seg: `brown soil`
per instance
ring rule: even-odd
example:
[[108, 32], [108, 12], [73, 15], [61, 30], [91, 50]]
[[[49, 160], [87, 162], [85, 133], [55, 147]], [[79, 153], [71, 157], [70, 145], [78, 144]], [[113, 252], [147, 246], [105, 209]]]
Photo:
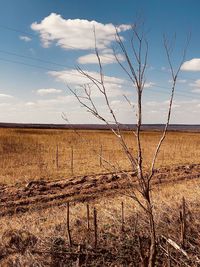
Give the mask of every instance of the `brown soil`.
[[[25, 185], [15, 186], [0, 185], [0, 216], [11, 215], [15, 213], [36, 210], [65, 204], [68, 201], [82, 201], [94, 198], [96, 198], [104, 193], [108, 194], [112, 194], [114, 190], [118, 190], [132, 186], [136, 184], [135, 174], [128, 172], [124, 172], [116, 175], [112, 173], [89, 176], [75, 177], [68, 179], [64, 179], [53, 181], [32, 181]], [[192, 164], [190, 165], [185, 165], [161, 168], [157, 170], [153, 180], [153, 184], [171, 183], [175, 181], [181, 181], [187, 179], [195, 179], [200, 177], [200, 164]]]

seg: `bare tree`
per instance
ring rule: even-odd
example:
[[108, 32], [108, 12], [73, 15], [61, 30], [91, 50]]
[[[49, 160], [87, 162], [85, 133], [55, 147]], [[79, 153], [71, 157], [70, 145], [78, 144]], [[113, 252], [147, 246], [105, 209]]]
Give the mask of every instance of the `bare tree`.
[[[156, 253], [156, 234], [151, 192], [151, 183], [155, 170], [155, 165], [161, 146], [165, 139], [170, 121], [173, 101], [177, 80], [180, 70], [185, 58], [186, 51], [188, 44], [188, 40], [177, 68], [175, 68], [172, 62], [172, 53], [173, 51], [171, 43], [164, 37], [164, 46], [170, 70], [169, 74], [170, 74], [172, 80], [172, 84], [168, 110], [166, 123], [160, 139], [154, 153], [150, 169], [148, 170], [144, 167], [143, 160], [143, 153], [141, 141], [142, 111], [142, 101], [143, 93], [146, 82], [146, 75], [148, 55], [148, 44], [144, 32], [139, 30], [134, 24], [131, 29], [132, 35], [130, 40], [131, 50], [131, 54], [128, 50], [123, 39], [120, 35], [116, 26], [116, 43], [125, 59], [125, 63], [121, 61], [115, 48], [113, 52], [116, 60], [130, 80], [132, 84], [132, 88], [136, 91], [137, 103], [136, 117], [137, 121], [136, 130], [133, 131], [137, 146], [137, 153], [135, 154], [131, 152], [123, 136], [121, 124], [118, 120], [116, 115], [109, 100], [101, 59], [96, 43], [96, 35], [94, 29], [95, 49], [95, 53], [98, 61], [99, 71], [98, 73], [99, 77], [93, 76], [88, 72], [79, 67], [77, 69], [80, 74], [89, 80], [88, 84], [80, 85], [85, 95], [79, 95], [76, 90], [68, 86], [68, 88], [76, 98], [81, 105], [83, 107], [91, 114], [102, 122], [106, 124], [116, 137], [120, 144], [126, 156], [130, 162], [132, 170], [136, 173], [138, 187], [132, 189], [128, 195], [140, 205], [148, 217], [150, 238], [151, 243], [150, 245], [148, 261], [148, 267], [152, 267], [155, 266]], [[102, 96], [112, 118], [112, 124], [106, 116], [102, 115], [93, 99], [92, 94], [93, 87], [95, 87]], [[130, 100], [125, 95], [125, 98], [128, 104], [132, 105]]]

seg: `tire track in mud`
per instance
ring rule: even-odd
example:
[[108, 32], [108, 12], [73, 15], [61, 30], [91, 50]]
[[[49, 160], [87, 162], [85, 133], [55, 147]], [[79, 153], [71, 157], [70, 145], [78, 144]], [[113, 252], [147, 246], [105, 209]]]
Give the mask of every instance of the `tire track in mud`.
[[[106, 192], [112, 194], [112, 190], [118, 190], [130, 187], [136, 185], [136, 177], [134, 173], [128, 172], [124, 172], [116, 175], [112, 173], [78, 177], [74, 177], [69, 179], [65, 179], [54, 181], [30, 181], [27, 185], [16, 188], [15, 186], [0, 186], [0, 216], [11, 215], [22, 212], [32, 211], [65, 204], [68, 201], [83, 201], [98, 197]], [[156, 170], [154, 178], [152, 182], [156, 185], [161, 184], [176, 182], [188, 179], [193, 179], [200, 178], [200, 164], [192, 164], [188, 165], [182, 165], [169, 168], [165, 167]]]

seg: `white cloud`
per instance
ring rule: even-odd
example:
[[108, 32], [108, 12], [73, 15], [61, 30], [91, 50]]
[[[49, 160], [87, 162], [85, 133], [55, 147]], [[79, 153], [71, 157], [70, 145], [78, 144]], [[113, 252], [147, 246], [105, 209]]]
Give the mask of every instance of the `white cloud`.
[[12, 104], [10, 103], [0, 103], [0, 108], [10, 107]]
[[180, 83], [186, 83], [188, 81], [185, 79], [178, 79], [177, 82]]
[[36, 92], [37, 94], [42, 96], [52, 94], [58, 94], [62, 92], [62, 90], [53, 88], [48, 88], [44, 89], [38, 89]]
[[193, 89], [192, 92], [195, 93], [200, 93], [200, 88], [195, 88], [197, 89]]
[[[168, 110], [169, 104], [169, 100], [165, 100], [167, 101], [148, 101], [144, 104], [149, 107], [153, 107], [162, 108]], [[178, 101], [173, 101], [173, 103], [172, 107], [174, 108], [178, 108], [180, 107], [182, 103], [181, 103]]]
[[193, 82], [195, 83], [190, 83], [190, 86], [198, 88], [200, 88], [200, 79], [197, 80]]
[[112, 100], [110, 104], [113, 106], [118, 106], [123, 102], [119, 100], [113, 100], [113, 102]]
[[35, 107], [42, 109], [43, 108], [54, 108], [63, 105], [71, 103], [73, 103], [77, 100], [71, 95], [68, 95], [64, 96], [58, 96], [54, 98], [46, 99], [39, 99], [34, 102], [27, 102], [23, 104], [27, 107], [33, 108], [32, 107], [36, 108]]
[[155, 106], [160, 102], [153, 101], [149, 101], [145, 103], [147, 104], [145, 105], [150, 106]]
[[[9, 104], [5, 103], [0, 104], [0, 121], [11, 122], [24, 122], [31, 123], [29, 122], [42, 123], [66, 123], [62, 118], [62, 113], [64, 112], [71, 123], [98, 123], [100, 122], [83, 109], [77, 102], [74, 97], [70, 95], [64, 96], [56, 96], [55, 98], [47, 99], [40, 99], [35, 101], [29, 100], [30, 102], [23, 101], [23, 99], [15, 99], [15, 101]], [[174, 102], [175, 106], [172, 108], [176, 108], [172, 114], [171, 123], [179, 123], [198, 124], [200, 113], [200, 105], [198, 99], [191, 100], [177, 101]], [[149, 106], [145, 100], [144, 102], [143, 109], [143, 115], [144, 123], [164, 123], [166, 119], [169, 101], [161, 101], [149, 103]], [[135, 123], [136, 119], [134, 111], [124, 99], [117, 99], [119, 98], [110, 100], [113, 109], [116, 113], [118, 120], [123, 123]], [[108, 119], [112, 120], [111, 116], [102, 99], [98, 99], [99, 109], [100, 113]], [[134, 101], [134, 97], [130, 98]]]
[[45, 100], [41, 99], [36, 101], [36, 104], [41, 107], [48, 107], [46, 106], [53, 107], [55, 105], [65, 104], [74, 103], [76, 100], [74, 96], [70, 95], [65, 95], [67, 96], [59, 96], [55, 98], [51, 99], [43, 99]]
[[129, 101], [130, 99], [130, 104], [124, 99], [120, 100], [114, 100], [110, 102], [110, 104], [113, 109], [113, 111], [117, 113], [119, 117], [120, 113], [133, 111], [133, 109], [137, 106], [136, 103], [132, 102], [130, 98]]
[[181, 70], [188, 71], [200, 71], [200, 58], [194, 58], [188, 61], [185, 61], [181, 67]]
[[36, 103], [34, 102], [26, 102], [25, 105], [26, 106], [32, 107], [36, 105]]
[[151, 88], [155, 85], [157, 84], [153, 82], [147, 82], [144, 84], [144, 88]]
[[[52, 71], [48, 72], [51, 76], [55, 77], [57, 81], [59, 81], [74, 87], [78, 89], [83, 85], [86, 84], [91, 84], [92, 86], [92, 96], [95, 97], [103, 97], [103, 96], [96, 87], [92, 84], [91, 80], [74, 69], [69, 70], [57, 71]], [[108, 76], [104, 75], [104, 82], [107, 93], [109, 97], [115, 97], [124, 95], [124, 94], [128, 96], [133, 94], [128, 89], [127, 91], [127, 87], [130, 87], [130, 82], [124, 79], [112, 76]], [[90, 71], [86, 71], [87, 74], [99, 81], [100, 81], [100, 75], [98, 72]], [[145, 83], [144, 88], [150, 88], [154, 86], [156, 84], [153, 82], [149, 82]]]
[[[103, 97], [103, 96], [97, 88], [96, 86], [92, 85], [92, 83], [88, 78], [82, 75], [76, 70], [72, 69], [73, 70], [56, 71], [52, 71], [48, 72], [51, 76], [55, 77], [57, 81], [60, 81], [81, 90], [81, 86], [85, 84], [91, 84], [92, 86], [91, 89], [93, 98], [94, 97]], [[126, 90], [127, 85], [125, 80], [112, 76], [106, 76], [105, 74], [104, 79], [107, 94], [109, 97], [113, 97], [122, 96], [123, 94], [130, 95], [130, 94], [131, 93]], [[100, 81], [100, 76], [98, 72], [91, 72], [87, 71], [87, 74], [93, 77], [97, 80]]]
[[[113, 98], [122, 96], [124, 94], [129, 95], [130, 93], [126, 90], [125, 90], [123, 85], [110, 83], [106, 83], [108, 84], [105, 84], [106, 88], [106, 92], [108, 97]], [[103, 96], [99, 90], [95, 87], [92, 90], [92, 96], [95, 97], [103, 97]]]
[[[79, 57], [77, 61], [78, 61], [79, 64], [98, 64], [98, 60], [96, 54], [92, 53], [90, 54]], [[110, 64], [115, 63], [117, 62], [115, 56], [112, 54], [107, 53], [105, 54], [99, 54], [101, 61], [101, 63], [105, 65], [106, 64]], [[124, 57], [120, 54], [117, 55], [117, 56], [120, 61], [124, 61]]]
[[0, 98], [12, 98], [14, 96], [6, 94], [2, 93], [0, 93]]
[[198, 101], [200, 100], [194, 99], [190, 99], [192, 100], [187, 100], [175, 101], [175, 103], [182, 105], [191, 105], [191, 107], [200, 102]]
[[193, 87], [194, 87], [191, 91], [194, 93], [200, 93], [200, 79], [196, 80], [194, 83], [190, 83], [190, 86]]
[[[92, 82], [86, 77], [80, 73], [76, 70], [74, 69], [70, 69], [72, 70], [54, 71], [49, 71], [48, 73], [59, 81], [70, 84], [79, 85], [87, 84]], [[124, 80], [123, 79], [112, 76], [106, 76], [105, 74], [104, 79], [105, 83], [116, 84], [123, 84], [124, 82]], [[100, 75], [98, 72], [90, 71], [86, 71], [87, 74], [93, 77], [98, 80], [100, 80]]]
[[22, 40], [26, 42], [30, 42], [32, 39], [30, 37], [26, 36], [19, 36], [20, 40]]
[[[177, 79], [176, 81], [177, 83], [181, 83], [182, 84], [187, 82], [187, 80], [185, 79]], [[171, 83], [174, 81], [170, 80], [167, 82]]]
[[[93, 29], [95, 28], [96, 37], [97, 43], [97, 48], [102, 49], [107, 48], [115, 38], [115, 26], [112, 24], [104, 24], [94, 21], [90, 21], [82, 19], [66, 19], [62, 18], [59, 14], [52, 13], [46, 17], [39, 23], [36, 22], [32, 23], [31, 28], [39, 33], [42, 43], [44, 47], [49, 47], [50, 44], [54, 42], [59, 46], [65, 49], [82, 49], [80, 50], [94, 49], [95, 44], [94, 41], [94, 34]], [[129, 25], [118, 25], [118, 31], [121, 32], [129, 30], [132, 27]]]

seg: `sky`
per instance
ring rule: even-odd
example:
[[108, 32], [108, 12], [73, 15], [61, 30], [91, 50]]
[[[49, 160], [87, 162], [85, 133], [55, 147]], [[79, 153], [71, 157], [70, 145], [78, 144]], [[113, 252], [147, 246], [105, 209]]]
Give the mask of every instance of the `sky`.
[[[102, 122], [95, 118], [79, 103], [70, 90], [75, 90], [83, 98], [84, 94], [83, 86], [90, 86], [91, 96], [101, 116], [112, 122], [111, 116], [102, 93], [98, 91], [84, 75], [77, 71], [78, 67], [96, 79], [100, 79], [98, 62], [95, 52], [95, 38], [102, 65], [106, 90], [110, 104], [117, 117], [118, 121], [122, 123], [136, 123], [136, 100], [135, 88], [128, 76], [117, 62], [113, 54], [114, 49], [121, 64], [127, 67], [125, 57], [116, 42], [115, 33], [116, 26], [120, 36], [135, 67], [136, 67], [133, 52], [131, 48], [131, 27], [137, 23], [141, 25], [148, 43], [148, 59], [146, 71], [142, 105], [143, 109], [143, 123], [165, 123], [167, 114], [172, 83], [172, 79], [163, 43], [163, 36], [173, 43], [172, 63], [175, 68], [179, 66], [187, 38], [191, 36], [186, 55], [177, 82], [171, 120], [171, 123], [184, 124], [200, 124], [200, 110], [200, 17], [199, 13], [200, 7], [200, 0], [111, 0], [107, 1], [85, 0], [75, 0], [71, 1], [63, 0], [0, 0], [0, 122], [31, 123], [67, 123], [97, 123]], [[137, 46], [135, 38], [132, 43]]]

